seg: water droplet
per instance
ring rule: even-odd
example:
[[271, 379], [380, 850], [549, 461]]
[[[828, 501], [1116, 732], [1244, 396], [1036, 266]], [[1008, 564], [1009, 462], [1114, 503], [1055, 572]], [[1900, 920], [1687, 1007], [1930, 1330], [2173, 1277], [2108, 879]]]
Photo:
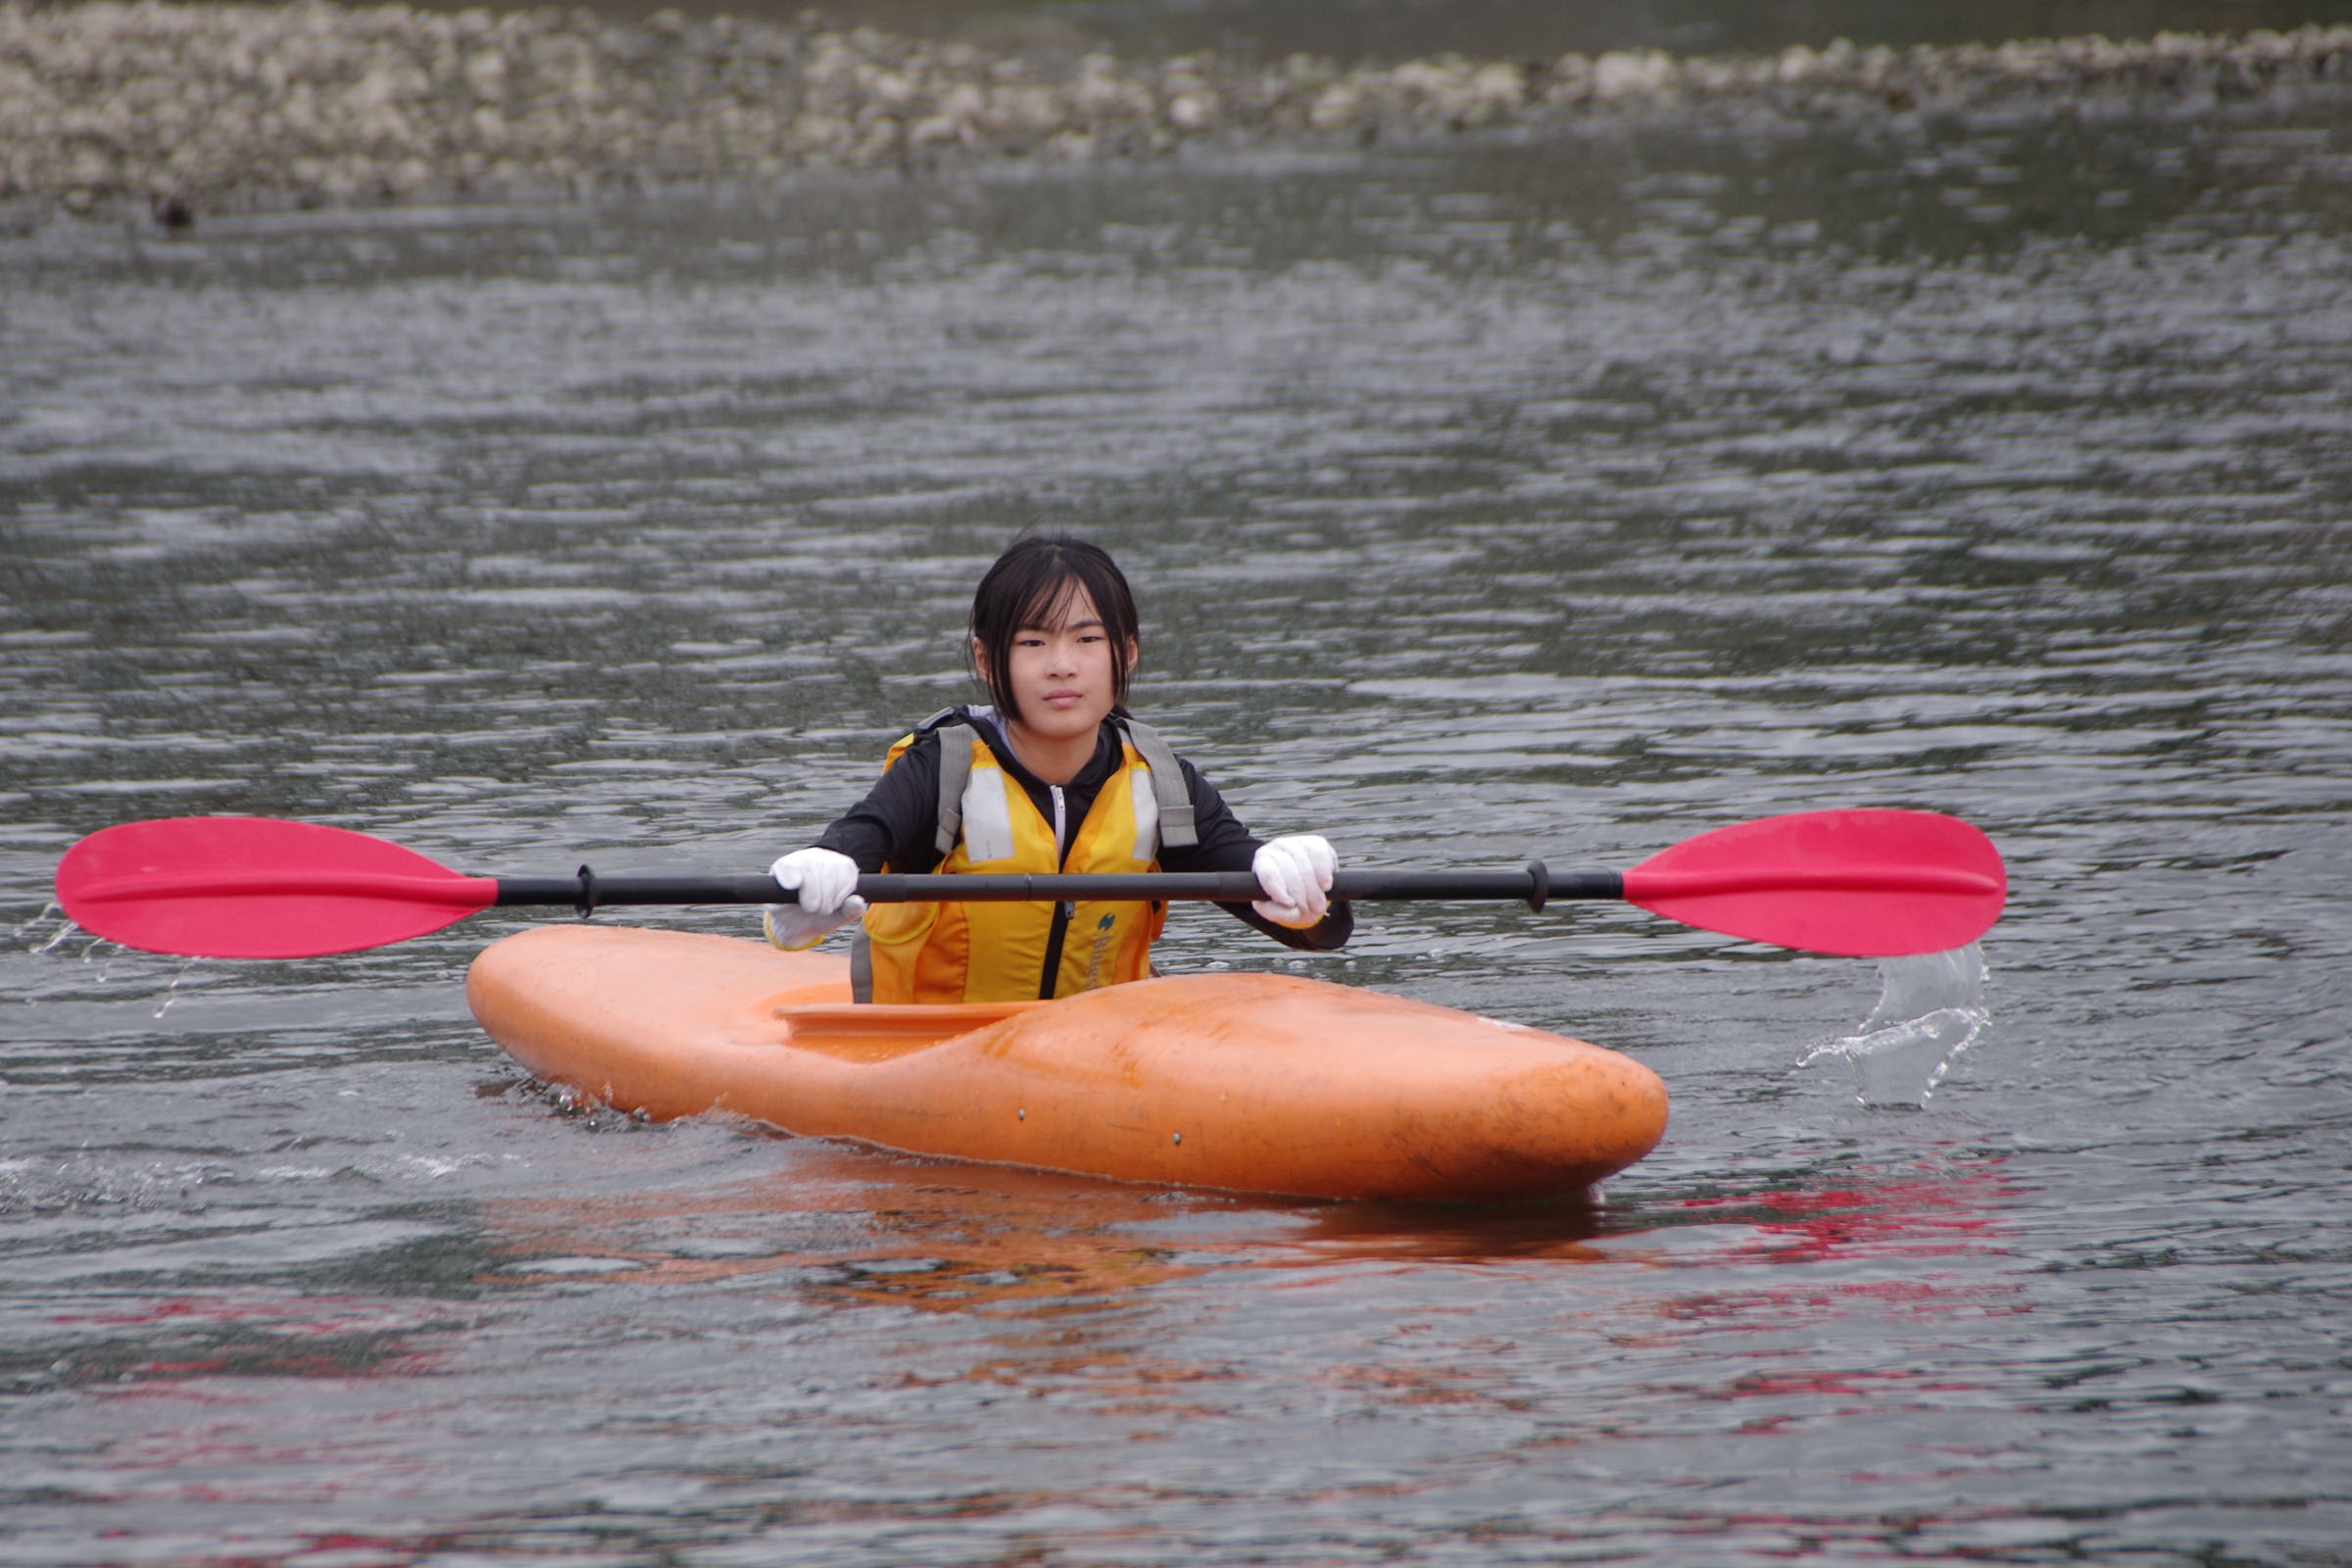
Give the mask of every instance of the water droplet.
[[161, 1019], [176, 1000], [182, 982], [186, 979], [198, 960], [190, 958], [172, 979], [163, 1000], [154, 1009], [154, 1017]]

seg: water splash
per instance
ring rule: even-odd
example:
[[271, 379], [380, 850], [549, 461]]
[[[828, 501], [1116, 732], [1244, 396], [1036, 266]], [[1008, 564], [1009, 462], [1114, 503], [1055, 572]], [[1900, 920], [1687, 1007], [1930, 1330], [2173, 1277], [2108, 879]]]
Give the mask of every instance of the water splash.
[[1923, 1107], [1958, 1056], [1975, 1043], [1990, 1018], [1984, 997], [1987, 972], [1978, 944], [1931, 955], [1880, 959], [1883, 995], [1856, 1034], [1817, 1044], [1797, 1063], [1805, 1067], [1830, 1056], [1846, 1060], [1857, 1074], [1857, 1100], [1867, 1105]]
[[37, 947], [32, 950], [35, 954], [46, 954], [58, 948], [81, 930], [73, 920], [68, 920], [57, 932]]
[[180, 987], [200, 960], [191, 957], [182, 965], [170, 982], [165, 997], [155, 1007], [153, 1016], [160, 1020], [178, 998]]

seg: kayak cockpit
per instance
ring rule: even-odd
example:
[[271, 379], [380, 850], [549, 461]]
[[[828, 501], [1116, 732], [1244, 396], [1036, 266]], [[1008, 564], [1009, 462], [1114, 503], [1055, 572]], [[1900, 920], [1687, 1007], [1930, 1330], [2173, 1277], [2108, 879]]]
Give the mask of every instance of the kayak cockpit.
[[817, 1052], [841, 1060], [863, 1062], [885, 1060], [964, 1035], [1048, 1004], [1030, 1001], [986, 1004], [894, 1004], [790, 1001], [788, 995], [762, 1004], [770, 1019], [787, 1026], [774, 1043], [791, 1049]]

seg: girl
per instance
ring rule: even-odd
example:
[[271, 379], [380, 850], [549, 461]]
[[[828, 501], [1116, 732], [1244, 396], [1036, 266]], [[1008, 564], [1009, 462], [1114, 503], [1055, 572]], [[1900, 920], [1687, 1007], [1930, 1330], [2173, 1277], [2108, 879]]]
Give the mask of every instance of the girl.
[[1335, 854], [1318, 835], [1255, 840], [1196, 769], [1127, 712], [1123, 700], [1140, 649], [1137, 612], [1127, 582], [1107, 554], [1085, 540], [1049, 534], [1017, 540], [988, 570], [975, 593], [970, 629], [972, 662], [993, 704], [943, 710], [892, 746], [872, 792], [808, 847], [776, 859], [771, 874], [801, 902], [767, 906], [767, 936], [779, 948], [805, 948], [862, 915], [852, 963], [858, 1001], [936, 1003], [1051, 998], [1148, 976], [1150, 948], [1165, 918], [1164, 903], [994, 903], [866, 906], [854, 892], [858, 874], [880, 870], [1011, 873], [1252, 870], [1268, 897], [1228, 910], [1293, 948], [1320, 951], [1342, 947], [1353, 928], [1350, 905], [1329, 906]]

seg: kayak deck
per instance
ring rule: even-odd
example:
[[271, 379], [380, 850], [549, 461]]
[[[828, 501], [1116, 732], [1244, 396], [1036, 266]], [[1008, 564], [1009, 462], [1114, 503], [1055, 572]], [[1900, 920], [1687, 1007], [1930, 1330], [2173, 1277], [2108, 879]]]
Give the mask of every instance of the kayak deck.
[[1219, 974], [1154, 978], [1057, 1001], [925, 1006], [853, 1004], [845, 959], [730, 938], [630, 927], [542, 926], [500, 941], [477, 956], [467, 981], [468, 1002], [487, 1032], [531, 1072], [604, 1103], [663, 1119], [722, 1110], [802, 1135], [856, 1140], [897, 1151], [1138, 1181], [1321, 1198], [1485, 1201], [1576, 1192], [1643, 1156], [1664, 1133], [1664, 1086], [1641, 1064], [1584, 1042], [1396, 997], [1286, 975]]

